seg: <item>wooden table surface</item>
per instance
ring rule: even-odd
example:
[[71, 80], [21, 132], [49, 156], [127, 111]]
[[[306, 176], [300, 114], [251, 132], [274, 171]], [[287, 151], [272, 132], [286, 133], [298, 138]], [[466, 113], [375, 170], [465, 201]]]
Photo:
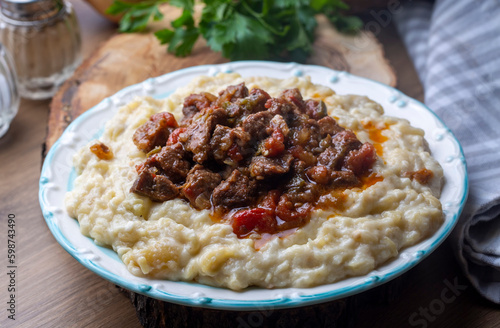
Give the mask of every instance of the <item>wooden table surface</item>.
[[[0, 327], [140, 327], [134, 308], [126, 297], [112, 284], [83, 267], [59, 246], [46, 225], [38, 203], [38, 182], [42, 160], [41, 156], [49, 108], [49, 101], [34, 101], [22, 100], [19, 111], [8, 132], [0, 141], [0, 246], [1, 267], [0, 274]], [[398, 296], [384, 304], [367, 304], [359, 307], [354, 327], [500, 327], [500, 308], [480, 298], [464, 277], [454, 259], [449, 242], [445, 242], [430, 256], [403, 276], [401, 290]], [[395, 69], [398, 79], [398, 88], [409, 96], [422, 100], [423, 92], [411, 62], [393, 26], [382, 28], [378, 36], [385, 48], [387, 56]], [[80, 0], [73, 0], [82, 30], [84, 56], [114, 32], [114, 26], [99, 16]], [[15, 321], [8, 319], [6, 303], [9, 299], [7, 288], [9, 284], [7, 265], [7, 221], [9, 214], [14, 214], [16, 219], [16, 310]], [[240, 324], [251, 317], [246, 317], [234, 325], [257, 327], [256, 321]]]

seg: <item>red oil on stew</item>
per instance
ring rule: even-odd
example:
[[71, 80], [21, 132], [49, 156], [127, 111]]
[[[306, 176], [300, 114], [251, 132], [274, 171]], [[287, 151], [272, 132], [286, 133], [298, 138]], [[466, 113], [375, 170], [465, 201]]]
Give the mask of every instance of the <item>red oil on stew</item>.
[[362, 123], [363, 127], [367, 130], [370, 139], [374, 142], [374, 146], [378, 155], [383, 157], [383, 150], [382, 143], [383, 143], [389, 139], [381, 133], [385, 130], [389, 128], [388, 127], [385, 123], [381, 129], [379, 126], [375, 126], [371, 121], [369, 121], [365, 123]]

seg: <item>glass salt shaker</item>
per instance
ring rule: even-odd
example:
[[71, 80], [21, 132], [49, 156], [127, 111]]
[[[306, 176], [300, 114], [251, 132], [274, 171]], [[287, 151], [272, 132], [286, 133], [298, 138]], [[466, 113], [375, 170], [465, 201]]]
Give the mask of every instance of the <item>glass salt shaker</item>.
[[71, 4], [63, 0], [0, 0], [0, 40], [13, 56], [17, 73], [20, 96], [31, 99], [43, 99], [52, 97], [59, 87], [74, 71], [81, 61], [81, 39], [77, 19]]
[[2, 137], [7, 131], [13, 119], [17, 113], [19, 104], [19, 99], [16, 76], [12, 59], [2, 44], [0, 42], [0, 137]]

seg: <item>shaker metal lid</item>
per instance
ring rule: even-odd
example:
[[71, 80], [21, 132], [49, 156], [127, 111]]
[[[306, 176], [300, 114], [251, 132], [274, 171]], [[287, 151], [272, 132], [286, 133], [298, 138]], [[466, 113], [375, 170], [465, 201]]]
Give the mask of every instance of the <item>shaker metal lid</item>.
[[33, 21], [48, 20], [56, 16], [64, 6], [64, 0], [0, 0], [0, 10], [2, 15], [6, 18], [17, 21]]

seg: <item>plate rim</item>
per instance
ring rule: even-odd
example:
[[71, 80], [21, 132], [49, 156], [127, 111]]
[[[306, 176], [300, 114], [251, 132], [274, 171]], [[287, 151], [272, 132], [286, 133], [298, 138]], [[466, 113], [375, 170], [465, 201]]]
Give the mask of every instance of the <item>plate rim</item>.
[[[316, 304], [346, 297], [362, 292], [387, 282], [401, 275], [418, 264], [438, 247], [449, 235], [457, 223], [467, 200], [469, 189], [467, 165], [461, 144], [453, 133], [446, 125], [439, 116], [423, 103], [407, 96], [397, 89], [377, 81], [318, 65], [308, 65], [293, 63], [281, 63], [266, 61], [239, 61], [222, 64], [217, 64], [193, 66], [175, 71], [129, 86], [106, 98], [73, 120], [50, 149], [44, 161], [39, 182], [39, 200], [44, 218], [52, 234], [57, 241], [71, 256], [88, 269], [109, 281], [137, 293], [160, 300], [189, 306], [238, 311], [245, 310], [260, 310], [267, 305], [273, 309], [289, 308]], [[406, 100], [412, 102], [431, 114], [442, 125], [449, 137], [457, 147], [463, 167], [463, 192], [460, 199], [458, 209], [446, 224], [439, 236], [432, 236], [423, 240], [416, 245], [430, 238], [436, 239], [424, 250], [419, 250], [420, 255], [415, 257], [385, 274], [369, 277], [369, 273], [358, 277], [366, 277], [363, 283], [359, 283], [310, 295], [299, 295], [295, 297], [287, 297], [257, 300], [242, 300], [202, 297], [186, 297], [160, 290], [146, 284], [138, 284], [130, 281], [101, 267], [90, 259], [81, 256], [52, 219], [55, 215], [46, 201], [44, 195], [50, 182], [45, 173], [49, 170], [53, 159], [59, 148], [63, 139], [76, 126], [88, 116], [97, 111], [113, 98], [135, 89], [141, 90], [159, 79], [163, 79], [195, 70], [207, 70], [228, 67], [234, 68], [224, 71], [229, 73], [244, 65], [253, 65], [268, 69], [270, 65], [288, 70], [295, 69], [299, 70], [309, 68], [325, 70], [337, 75], [349, 76], [376, 84], [396, 94], [404, 96]]]

